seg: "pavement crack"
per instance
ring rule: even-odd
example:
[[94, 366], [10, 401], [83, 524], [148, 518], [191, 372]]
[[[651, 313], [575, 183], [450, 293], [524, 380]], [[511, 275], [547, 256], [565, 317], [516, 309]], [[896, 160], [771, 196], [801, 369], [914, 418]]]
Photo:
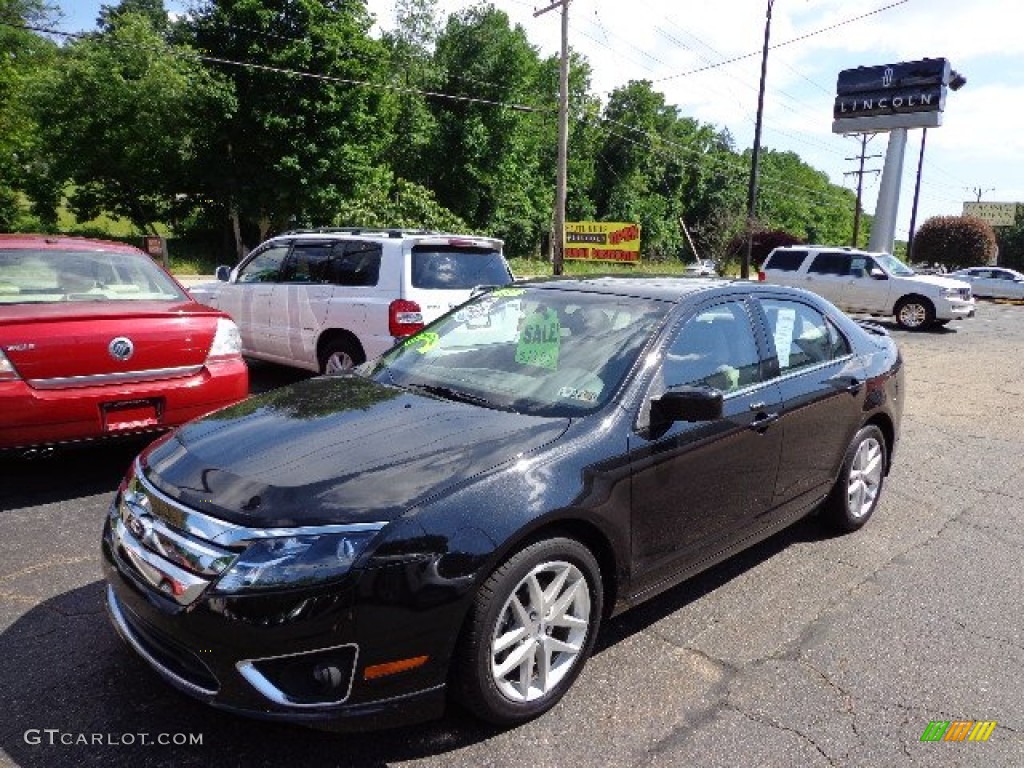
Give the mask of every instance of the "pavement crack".
[[779, 722], [759, 717], [732, 705], [726, 705], [742, 716], [754, 722], [782, 731], [793, 734], [814, 748], [827, 761], [830, 766], [838, 766], [840, 764], [809, 736], [798, 729], [787, 726]]
[[993, 641], [1019, 650], [1024, 651], [1024, 646], [1013, 641], [999, 636], [989, 635], [976, 631], [968, 627], [964, 622], [954, 618], [954, 624], [966, 633], [975, 637]]

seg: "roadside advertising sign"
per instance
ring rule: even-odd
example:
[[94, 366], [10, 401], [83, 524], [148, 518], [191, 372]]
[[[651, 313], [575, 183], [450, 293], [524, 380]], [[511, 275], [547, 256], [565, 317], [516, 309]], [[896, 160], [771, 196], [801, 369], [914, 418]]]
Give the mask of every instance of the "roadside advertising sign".
[[609, 222], [566, 222], [565, 227], [564, 258], [574, 260], [636, 263], [640, 262], [640, 225], [635, 223]]

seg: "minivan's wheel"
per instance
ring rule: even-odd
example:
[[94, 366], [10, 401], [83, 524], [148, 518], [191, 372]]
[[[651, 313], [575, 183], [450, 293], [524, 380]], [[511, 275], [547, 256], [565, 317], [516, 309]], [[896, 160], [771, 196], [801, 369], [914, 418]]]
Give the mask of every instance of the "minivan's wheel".
[[878, 503], [883, 486], [887, 461], [887, 447], [885, 438], [880, 429], [872, 424], [858, 430], [847, 451], [837, 481], [823, 508], [829, 523], [842, 531], [853, 531], [863, 526], [871, 516]]
[[930, 302], [920, 297], [911, 296], [900, 299], [895, 308], [895, 317], [898, 324], [903, 328], [909, 330], [921, 330], [931, 325], [935, 318], [935, 311]]
[[327, 341], [320, 353], [320, 369], [322, 374], [332, 375], [350, 370], [363, 362], [363, 354], [349, 341], [342, 338]]
[[500, 725], [514, 725], [536, 717], [555, 705], [575, 681], [594, 645], [603, 608], [602, 584], [599, 566], [591, 552], [582, 543], [570, 538], [551, 538], [529, 545], [502, 564], [479, 589], [455, 658], [456, 692], [470, 711], [484, 719]]

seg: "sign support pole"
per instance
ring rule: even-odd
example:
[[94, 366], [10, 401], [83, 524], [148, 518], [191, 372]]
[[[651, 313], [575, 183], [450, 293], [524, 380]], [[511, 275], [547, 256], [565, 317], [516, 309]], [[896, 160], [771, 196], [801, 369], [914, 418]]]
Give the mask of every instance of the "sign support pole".
[[892, 252], [894, 241], [900, 189], [907, 138], [907, 128], [895, 128], [891, 130], [886, 155], [869, 243], [869, 251], [877, 251]]

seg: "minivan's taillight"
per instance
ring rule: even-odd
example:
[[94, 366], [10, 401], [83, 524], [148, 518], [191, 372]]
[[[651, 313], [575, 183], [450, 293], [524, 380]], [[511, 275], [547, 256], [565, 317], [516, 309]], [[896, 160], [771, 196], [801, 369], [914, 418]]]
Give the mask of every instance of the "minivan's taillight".
[[389, 332], [394, 337], [404, 337], [417, 332], [424, 327], [423, 315], [420, 306], [415, 302], [403, 299], [399, 299], [391, 302], [389, 306]]
[[758, 273], [758, 281], [761, 282], [765, 282], [766, 280], [766, 274], [763, 270], [759, 270]]

